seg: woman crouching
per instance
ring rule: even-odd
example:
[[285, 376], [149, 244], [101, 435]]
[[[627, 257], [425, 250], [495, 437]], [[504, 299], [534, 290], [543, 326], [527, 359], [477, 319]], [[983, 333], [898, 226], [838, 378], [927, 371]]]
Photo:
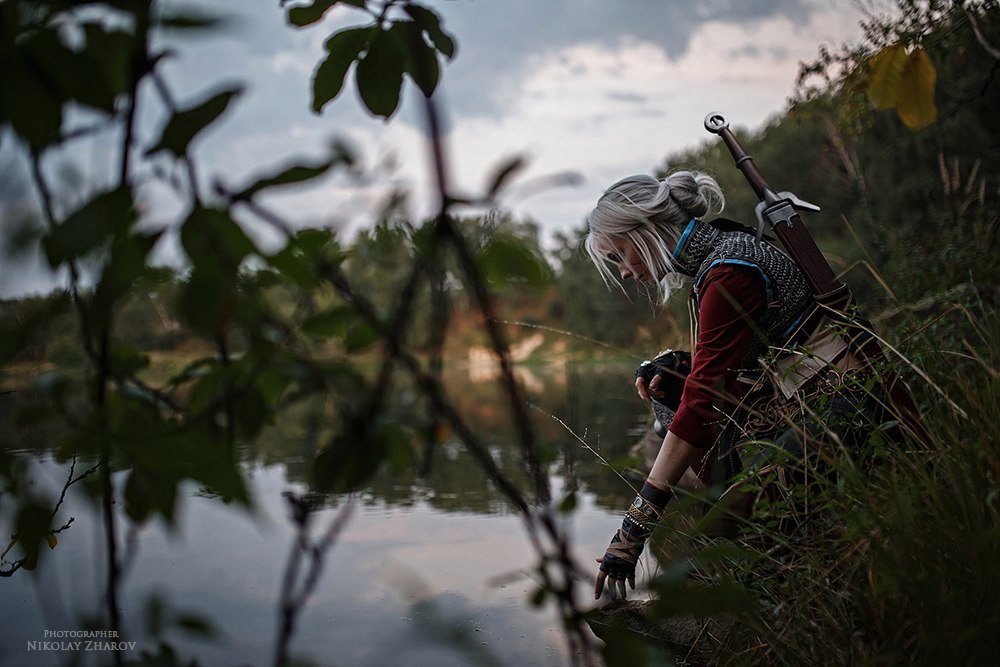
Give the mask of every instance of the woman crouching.
[[[680, 170], [661, 180], [643, 175], [628, 177], [613, 185], [602, 195], [589, 217], [586, 250], [609, 285], [634, 280], [657, 289], [664, 302], [677, 287], [690, 283], [697, 329], [687, 378], [676, 371], [688, 361], [675, 352], [637, 373], [635, 388], [642, 400], [653, 401], [666, 434], [646, 480], [602, 558], [594, 595], [599, 599], [606, 581], [611, 594], [625, 596], [626, 582], [634, 589], [636, 562], [679, 481], [689, 467], [718, 488], [727, 489], [740, 471], [783, 467], [793, 481], [803, 481], [806, 443], [827, 434], [854, 448], [865, 440], [872, 424], [869, 392], [856, 391], [865, 370], [843, 337], [817, 310], [811, 288], [795, 263], [767, 239], [757, 240], [752, 230], [728, 219], [705, 219], [724, 208], [724, 196], [715, 180], [705, 175]], [[823, 395], [822, 412], [803, 408], [803, 397]], [[742, 442], [772, 442], [754, 455], [741, 454]], [[668, 394], [680, 394], [671, 405]]]

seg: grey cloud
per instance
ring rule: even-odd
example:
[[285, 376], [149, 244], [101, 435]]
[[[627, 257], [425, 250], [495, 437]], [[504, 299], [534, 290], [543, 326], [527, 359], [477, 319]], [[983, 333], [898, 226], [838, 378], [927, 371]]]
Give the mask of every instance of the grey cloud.
[[604, 94], [610, 100], [621, 102], [641, 104], [649, 100], [648, 96], [646, 96], [635, 93], [624, 91], [609, 91]]
[[444, 16], [445, 26], [457, 36], [458, 54], [455, 62], [448, 66], [444, 78], [448, 99], [457, 112], [502, 116], [505, 90], [509, 90], [510, 80], [519, 78], [530, 59], [579, 43], [597, 43], [615, 47], [624, 40], [637, 39], [657, 44], [670, 59], [677, 59], [684, 55], [690, 46], [691, 33], [702, 23], [710, 21], [749, 23], [777, 15], [784, 16], [797, 25], [804, 24], [817, 6], [807, 0], [703, 0], [697, 4], [678, 1], [621, 0], [615, 3], [604, 0], [508, 0], [504, 2], [458, 1], [430, 3]]

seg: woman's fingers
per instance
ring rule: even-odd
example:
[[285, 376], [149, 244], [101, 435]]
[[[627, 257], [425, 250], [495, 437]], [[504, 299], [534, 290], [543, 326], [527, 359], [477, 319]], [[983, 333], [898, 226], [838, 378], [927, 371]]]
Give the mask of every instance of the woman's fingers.
[[[607, 575], [604, 571], [599, 571], [597, 577], [595, 589], [595, 600], [600, 599], [604, 586]], [[598, 564], [602, 562], [601, 559], [597, 559]]]
[[641, 377], [636, 379], [635, 386], [637, 390], [639, 396], [642, 400], [646, 401], [650, 400], [647, 388], [645, 379]]

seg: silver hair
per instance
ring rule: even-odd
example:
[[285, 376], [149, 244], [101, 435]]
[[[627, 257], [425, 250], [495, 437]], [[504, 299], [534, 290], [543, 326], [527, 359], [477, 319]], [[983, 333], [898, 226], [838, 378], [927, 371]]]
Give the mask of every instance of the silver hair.
[[724, 196], [716, 180], [700, 172], [677, 171], [660, 180], [647, 175], [635, 175], [620, 180], [605, 191], [588, 217], [588, 232], [584, 247], [607, 285], [615, 284], [623, 289], [617, 270], [617, 263], [611, 257], [614, 239], [625, 238], [635, 245], [646, 272], [657, 280], [661, 301], [665, 303], [673, 290], [683, 285], [687, 279], [677, 268], [672, 255], [682, 233], [691, 219], [704, 217], [715, 209], [720, 213], [724, 207]]

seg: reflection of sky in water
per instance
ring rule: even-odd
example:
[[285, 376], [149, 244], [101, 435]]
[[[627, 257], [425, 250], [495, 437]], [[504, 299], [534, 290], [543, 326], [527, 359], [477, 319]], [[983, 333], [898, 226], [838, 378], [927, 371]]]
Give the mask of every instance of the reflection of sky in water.
[[[551, 604], [536, 610], [528, 602], [537, 585], [528, 577], [536, 562], [520, 518], [489, 482], [463, 446], [450, 442], [440, 444], [429, 476], [419, 479], [413, 470], [378, 474], [358, 503], [353, 518], [327, 558], [320, 583], [298, 622], [291, 653], [319, 665], [433, 665], [504, 664], [561, 665], [567, 662], [565, 639]], [[258, 505], [254, 514], [193, 494], [193, 486], [179, 510], [173, 533], [156, 521], [139, 530], [137, 554], [125, 579], [122, 601], [127, 640], [145, 640], [144, 613], [149, 594], [156, 591], [175, 609], [197, 613], [213, 622], [222, 635], [215, 643], [193, 640], [171, 630], [165, 637], [187, 657], [197, 656], [203, 665], [271, 664], [277, 629], [280, 587], [293, 536], [282, 493], [290, 488], [302, 491], [321, 439], [309, 428], [322, 414], [305, 410], [284, 415], [271, 432], [244, 453], [244, 468]], [[566, 489], [579, 489], [579, 504], [572, 516], [572, 543], [579, 566], [592, 573], [632, 492], [551, 415], [557, 416], [610, 460], [620, 459], [636, 437], [628, 435], [643, 408], [635, 400], [630, 368], [567, 367], [565, 375], [543, 374], [549, 385], [543, 393], [528, 395], [540, 445], [551, 453], [553, 497], [559, 500]], [[0, 583], [0, 664], [22, 666], [65, 664], [67, 654], [25, 652], [28, 640], [43, 641], [42, 630], [80, 628], [84, 617], [100, 617], [105, 578], [102, 520], [78, 486], [73, 487], [55, 520], [60, 524], [72, 515], [76, 520], [52, 553], [46, 549], [38, 576], [22, 571]], [[505, 475], [522, 487], [529, 485], [523, 462], [492, 386], [464, 382], [453, 395]], [[67, 473], [67, 466], [53, 464], [50, 449], [58, 440], [57, 432], [19, 432], [0, 429], [0, 445], [35, 463], [39, 483], [55, 499]], [[328, 508], [317, 515], [313, 531], [321, 532], [337, 511]], [[7, 531], [12, 504], [0, 497], [0, 529]], [[593, 582], [579, 583], [579, 601], [589, 605]]]
[[[527, 602], [536, 585], [527, 576], [535, 561], [519, 516], [441, 512], [420, 501], [409, 507], [388, 507], [377, 501], [358, 505], [348, 528], [329, 554], [320, 584], [300, 617], [292, 653], [320, 664], [380, 665], [390, 663], [412, 665], [488, 664], [493, 659], [505, 665], [566, 663], [565, 640], [551, 606], [535, 609]], [[175, 609], [196, 611], [216, 624], [223, 637], [214, 643], [196, 642], [175, 634], [167, 636], [186, 655], [197, 655], [203, 664], [269, 664], [275, 639], [279, 588], [293, 536], [280, 493], [288, 488], [282, 466], [250, 468], [249, 473], [259, 507], [255, 515], [201, 497], [188, 497], [182, 505], [176, 532], [170, 533], [157, 523], [142, 529], [137, 538], [138, 552], [124, 584], [123, 614], [129, 639], [142, 639], [144, 607], [149, 593], [157, 590]], [[81, 627], [73, 618], [96, 612], [104, 585], [102, 528], [99, 516], [73, 488], [59, 516], [77, 518], [71, 529], [63, 533], [56, 551], [46, 553], [38, 577], [22, 571], [1, 582], [4, 593], [0, 601], [0, 663], [13, 665], [61, 664], [67, 654], [26, 652], [28, 640], [43, 640], [42, 629]], [[572, 522], [578, 561], [587, 568], [614, 528], [615, 518], [585, 494]], [[314, 525], [317, 532], [334, 516], [335, 510], [323, 510]], [[589, 583], [580, 583], [580, 599], [586, 602]]]

